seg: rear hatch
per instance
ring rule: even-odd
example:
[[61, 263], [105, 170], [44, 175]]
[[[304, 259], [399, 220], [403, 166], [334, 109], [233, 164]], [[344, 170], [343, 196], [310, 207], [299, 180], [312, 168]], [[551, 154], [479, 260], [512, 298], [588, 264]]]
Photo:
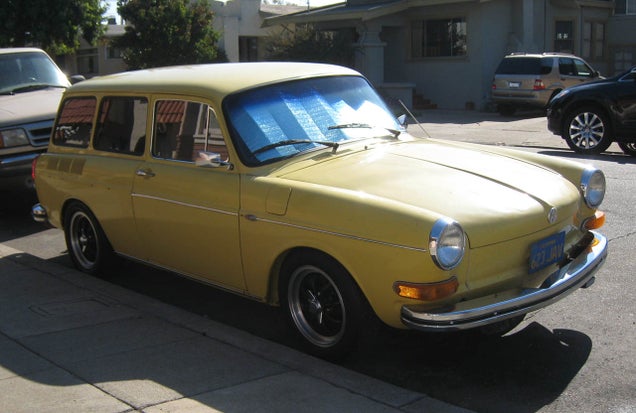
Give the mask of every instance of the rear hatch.
[[551, 72], [552, 64], [552, 58], [524, 57], [510, 57], [502, 60], [495, 73], [493, 84], [492, 96], [495, 98], [500, 97], [531, 97], [535, 91], [535, 82], [540, 81], [542, 77], [547, 75]]

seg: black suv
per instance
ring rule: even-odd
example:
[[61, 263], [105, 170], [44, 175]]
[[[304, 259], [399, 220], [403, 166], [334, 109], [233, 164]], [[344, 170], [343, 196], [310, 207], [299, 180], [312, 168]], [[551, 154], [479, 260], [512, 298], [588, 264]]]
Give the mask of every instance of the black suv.
[[530, 54], [522, 53], [514, 53], [503, 58], [495, 72], [492, 84], [491, 97], [501, 115], [508, 116], [513, 115], [517, 109], [522, 107], [537, 108], [545, 108], [551, 98], [565, 88], [585, 82], [598, 79], [601, 75], [582, 59], [571, 54], [555, 53]]
[[547, 109], [548, 129], [565, 140], [569, 147], [578, 153], [593, 154], [605, 151], [615, 140], [624, 152], [632, 156], [636, 156], [636, 65], [628, 71], [613, 77], [565, 89], [551, 100]]

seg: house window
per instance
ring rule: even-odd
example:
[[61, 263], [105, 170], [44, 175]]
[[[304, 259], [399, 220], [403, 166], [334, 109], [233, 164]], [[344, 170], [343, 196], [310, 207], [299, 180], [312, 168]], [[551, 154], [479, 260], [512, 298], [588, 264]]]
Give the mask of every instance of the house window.
[[554, 48], [555, 52], [574, 53], [573, 25], [573, 21], [556, 21], [555, 26], [555, 35]]
[[98, 74], [98, 48], [92, 48], [90, 49], [84, 49], [78, 50], [77, 55], [77, 66], [79, 74], [88, 75]]
[[632, 15], [636, 14], [636, 0], [615, 0], [615, 14], [620, 15]]
[[121, 59], [122, 57], [122, 52], [121, 48], [113, 47], [109, 45], [106, 49], [106, 58], [109, 59]]
[[463, 56], [467, 55], [467, 24], [465, 18], [453, 18], [449, 19], [433, 19], [413, 22], [412, 27], [412, 57], [416, 58], [421, 57], [440, 57]]
[[620, 73], [629, 69], [636, 63], [636, 47], [628, 47], [615, 50], [613, 54], [614, 60], [613, 58], [614, 72], [616, 73]]
[[583, 57], [594, 60], [604, 58], [605, 24], [594, 22], [585, 22], [583, 28]]
[[240, 36], [239, 39], [239, 56], [240, 62], [250, 62], [258, 60], [258, 38], [254, 37]]

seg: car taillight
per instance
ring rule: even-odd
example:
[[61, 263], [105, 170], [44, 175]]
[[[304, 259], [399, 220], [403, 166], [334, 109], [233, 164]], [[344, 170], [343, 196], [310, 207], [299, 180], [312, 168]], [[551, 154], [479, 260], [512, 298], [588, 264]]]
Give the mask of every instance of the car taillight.
[[36, 176], [36, 166], [39, 155], [33, 159], [32, 164], [31, 176], [33, 181], [35, 182]]
[[496, 90], [496, 88], [497, 88], [495, 83], [492, 83], [492, 90]]
[[545, 86], [542, 80], [540, 79], [535, 79], [534, 83], [533, 90], [541, 90], [545, 89]]

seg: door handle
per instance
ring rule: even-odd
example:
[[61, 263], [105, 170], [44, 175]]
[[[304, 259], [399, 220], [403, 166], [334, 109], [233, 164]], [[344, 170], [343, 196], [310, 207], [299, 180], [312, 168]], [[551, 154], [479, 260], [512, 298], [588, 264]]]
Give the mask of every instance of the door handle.
[[155, 175], [156, 174], [149, 169], [139, 169], [136, 171], [136, 175], [138, 176], [147, 177], [154, 177]]

